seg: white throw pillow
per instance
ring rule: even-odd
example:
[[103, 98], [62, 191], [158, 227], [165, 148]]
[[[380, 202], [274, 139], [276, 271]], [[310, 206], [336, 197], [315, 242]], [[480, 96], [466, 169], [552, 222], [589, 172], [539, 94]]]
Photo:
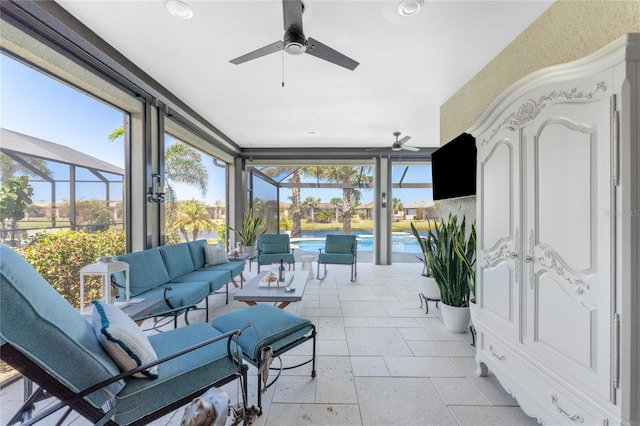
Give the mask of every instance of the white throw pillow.
[[[97, 337], [101, 345], [123, 372], [153, 361], [157, 360], [157, 356], [147, 337], [136, 323], [120, 309], [112, 305], [92, 300], [94, 307], [92, 317], [92, 324]], [[133, 375], [133, 377], [154, 379], [158, 377], [157, 365]]]
[[206, 264], [210, 266], [230, 262], [225, 251], [224, 247], [221, 242], [217, 242], [219, 243], [213, 245], [207, 244], [205, 246], [205, 254]]

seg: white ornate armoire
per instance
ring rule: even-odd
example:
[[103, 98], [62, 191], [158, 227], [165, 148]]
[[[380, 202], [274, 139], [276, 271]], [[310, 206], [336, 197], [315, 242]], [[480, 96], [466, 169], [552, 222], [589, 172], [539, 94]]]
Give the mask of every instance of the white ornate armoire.
[[541, 70], [519, 81], [502, 94], [469, 132], [475, 137], [478, 151], [477, 180], [477, 299], [479, 311], [475, 323], [478, 334], [476, 359], [480, 376], [492, 372], [525, 412], [543, 424], [598, 425], [640, 425], [640, 286], [639, 282], [640, 162], [640, 34], [628, 34], [606, 47], [578, 61]]

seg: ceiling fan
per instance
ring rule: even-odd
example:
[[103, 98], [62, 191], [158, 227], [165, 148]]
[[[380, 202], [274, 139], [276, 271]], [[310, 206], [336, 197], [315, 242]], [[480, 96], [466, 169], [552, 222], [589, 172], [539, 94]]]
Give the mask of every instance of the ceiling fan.
[[[406, 150], [415, 152], [420, 150], [420, 148], [412, 146], [404, 145], [407, 141], [411, 139], [411, 136], [405, 136], [401, 139], [398, 139], [402, 132], [394, 132], [393, 134], [396, 139], [390, 148], [394, 151]], [[371, 148], [366, 151], [372, 151], [380, 148]]]
[[337, 51], [310, 37], [307, 39], [303, 32], [302, 15], [304, 10], [304, 6], [301, 0], [283, 0], [283, 16], [285, 33], [283, 39], [234, 59], [229, 62], [237, 65], [263, 56], [283, 50], [292, 55], [298, 55], [306, 53], [348, 69], [353, 71], [359, 64], [359, 63]]

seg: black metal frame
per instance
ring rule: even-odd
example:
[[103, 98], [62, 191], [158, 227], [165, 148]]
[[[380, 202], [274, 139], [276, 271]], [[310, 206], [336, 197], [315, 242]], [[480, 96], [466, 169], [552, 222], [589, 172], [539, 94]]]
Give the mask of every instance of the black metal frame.
[[[321, 262], [318, 256], [317, 267], [317, 272], [316, 279], [321, 280], [325, 280], [327, 273], [326, 264], [340, 264], [342, 263]], [[357, 246], [353, 253], [353, 260], [350, 265], [351, 265], [351, 277], [350, 281], [355, 282], [357, 275]], [[320, 266], [322, 263], [324, 266], [324, 275], [320, 278]], [[319, 249], [319, 253], [322, 254], [322, 249]], [[356, 244], [357, 245], [357, 241]]]
[[[278, 375], [269, 383], [264, 387], [266, 389], [273, 385], [280, 376], [280, 372], [284, 370], [294, 369], [312, 362], [311, 378], [316, 378], [316, 336], [317, 334], [315, 325], [311, 323], [312, 331], [299, 339], [273, 352], [273, 358], [278, 357], [288, 351], [311, 339], [313, 340], [312, 358], [306, 361], [296, 365], [286, 367], [282, 367], [282, 361], [280, 368], [270, 368], [270, 370], [279, 370]], [[243, 351], [244, 359], [258, 369], [257, 380], [258, 385], [257, 392], [258, 415], [262, 415], [262, 393], [261, 384], [262, 380], [261, 367], [263, 363], [263, 359], [254, 359], [245, 353]], [[267, 345], [260, 348], [260, 353], [270, 345]]]
[[[10, 365], [28, 379], [38, 384], [43, 391], [39, 389], [23, 405], [14, 418], [24, 419], [23, 413], [30, 411], [33, 404], [44, 392], [51, 396], [56, 397], [60, 402], [45, 410], [22, 424], [27, 426], [37, 422], [67, 406], [63, 419], [73, 410], [91, 422], [112, 426], [118, 426], [111, 418], [113, 409], [106, 411], [95, 407], [83, 398], [84, 397], [122, 379], [126, 378], [136, 373], [175, 358], [189, 353], [195, 350], [221, 340], [227, 339], [227, 349], [229, 357], [238, 365], [238, 371], [215, 382], [202, 389], [197, 389], [188, 395], [141, 418], [129, 425], [136, 426], [142, 426], [167, 414], [186, 404], [203, 393], [211, 386], [221, 386], [238, 378], [242, 380], [242, 390], [247, 396], [247, 365], [236, 358], [231, 350], [231, 340], [237, 342], [241, 330], [233, 330], [211, 339], [198, 343], [173, 354], [143, 365], [93, 385], [79, 392], [75, 392], [25, 355], [18, 349], [6, 342], [0, 346], [0, 359]], [[245, 399], [243, 396], [243, 405], [246, 411]]]

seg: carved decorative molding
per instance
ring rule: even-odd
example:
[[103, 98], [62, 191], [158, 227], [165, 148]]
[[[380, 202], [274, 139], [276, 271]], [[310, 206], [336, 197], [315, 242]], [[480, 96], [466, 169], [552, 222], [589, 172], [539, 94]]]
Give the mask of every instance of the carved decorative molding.
[[604, 93], [607, 89], [604, 82], [598, 82], [592, 91], [585, 93], [576, 88], [571, 89], [570, 91], [554, 91], [546, 95], [542, 95], [538, 100], [529, 99], [524, 102], [518, 109], [507, 116], [491, 131], [490, 135], [481, 141], [481, 146], [488, 144], [499, 131], [504, 127], [513, 131], [518, 130], [533, 121], [548, 104], [553, 103], [559, 100], [564, 101], [569, 101], [588, 100], [593, 98], [597, 93], [602, 92]]
[[533, 260], [535, 241], [535, 235], [533, 229], [530, 232], [528, 246], [528, 255], [527, 257], [529, 265], [529, 285], [530, 289], [534, 289], [534, 267]]
[[[519, 281], [519, 269], [520, 259], [516, 259], [514, 266], [514, 279], [516, 287], [518, 287]], [[520, 246], [520, 241], [519, 230], [520, 229], [516, 228], [515, 233], [515, 251], [514, 255], [519, 250]]]
[[583, 294], [584, 290], [583, 287], [589, 290], [589, 285], [585, 283], [580, 279], [567, 272], [565, 268], [561, 265], [558, 256], [551, 252], [545, 251], [539, 259], [540, 264], [544, 267], [548, 269], [554, 270], [557, 274], [567, 281], [570, 285], [574, 285], [577, 287], [573, 290], [578, 294]]
[[491, 266], [495, 265], [499, 260], [509, 258], [511, 251], [507, 249], [509, 244], [505, 243], [501, 245], [497, 249], [492, 252], [485, 254], [484, 261], [486, 265]]

